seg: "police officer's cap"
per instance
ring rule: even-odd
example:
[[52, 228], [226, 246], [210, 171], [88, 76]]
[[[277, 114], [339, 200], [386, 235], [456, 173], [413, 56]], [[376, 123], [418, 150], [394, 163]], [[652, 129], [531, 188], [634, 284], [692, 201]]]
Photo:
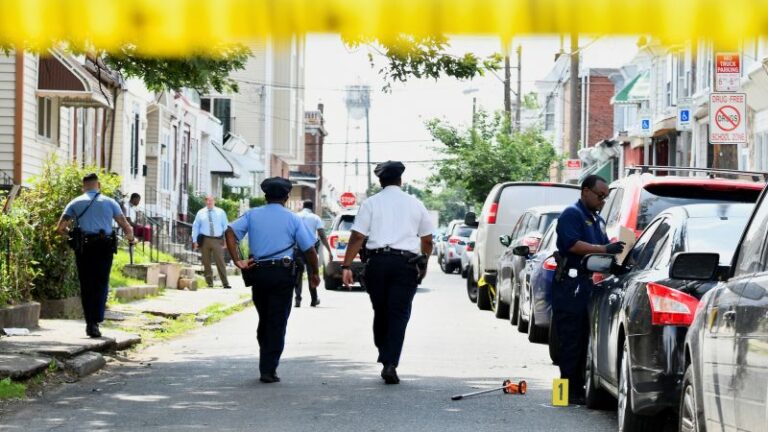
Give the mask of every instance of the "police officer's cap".
[[89, 182], [98, 181], [98, 177], [96, 173], [90, 173], [83, 177], [82, 181], [85, 183]]
[[377, 164], [374, 170], [375, 175], [381, 179], [400, 178], [405, 169], [405, 167], [401, 162], [397, 161], [388, 161]]
[[292, 185], [290, 181], [284, 178], [280, 177], [273, 177], [264, 180], [261, 184], [261, 188], [268, 197], [278, 199], [287, 197], [292, 189]]

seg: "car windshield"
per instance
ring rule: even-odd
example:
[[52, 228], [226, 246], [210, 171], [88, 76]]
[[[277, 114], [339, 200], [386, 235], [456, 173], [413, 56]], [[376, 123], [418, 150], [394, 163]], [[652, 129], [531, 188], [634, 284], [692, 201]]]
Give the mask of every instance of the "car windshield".
[[355, 216], [353, 215], [345, 215], [340, 218], [339, 224], [336, 230], [341, 231], [350, 231], [354, 223]]
[[683, 187], [679, 186], [669, 187], [665, 185], [652, 185], [641, 191], [636, 230], [643, 230], [659, 214], [666, 209], [677, 206], [693, 204], [708, 203], [751, 202], [756, 202], [760, 190], [713, 190], [693, 187]]
[[466, 226], [455, 227], [453, 235], [455, 235], [461, 237], [470, 237], [470, 236], [474, 230], [474, 228]]
[[720, 264], [726, 265], [730, 263], [733, 254], [737, 246], [747, 222], [749, 218], [743, 217], [732, 217], [725, 219], [719, 218], [692, 218], [687, 221], [686, 238], [687, 243], [686, 251], [691, 252], [703, 252], [718, 253], [720, 256]]
[[551, 224], [554, 221], [558, 219], [560, 213], [548, 213], [540, 215], [538, 230], [541, 233], [545, 233], [547, 229]]

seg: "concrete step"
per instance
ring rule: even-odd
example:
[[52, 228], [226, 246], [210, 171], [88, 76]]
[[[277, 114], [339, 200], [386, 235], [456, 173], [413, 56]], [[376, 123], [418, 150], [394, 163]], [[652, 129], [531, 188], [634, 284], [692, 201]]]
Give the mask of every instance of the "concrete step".
[[122, 300], [136, 300], [159, 294], [161, 288], [157, 285], [144, 285], [140, 286], [119, 287], [112, 289], [115, 294], [115, 297]]

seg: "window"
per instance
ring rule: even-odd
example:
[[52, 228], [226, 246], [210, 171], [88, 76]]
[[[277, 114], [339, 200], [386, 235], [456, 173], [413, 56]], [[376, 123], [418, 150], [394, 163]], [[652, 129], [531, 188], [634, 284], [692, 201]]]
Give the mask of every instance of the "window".
[[134, 114], [134, 116], [131, 122], [131, 140], [130, 163], [130, 171], [131, 175], [135, 177], [139, 174], [139, 131], [140, 127], [138, 114]]
[[662, 239], [663, 243], [657, 247], [657, 251], [656, 255], [652, 258], [652, 262], [651, 267], [658, 270], [663, 269], [669, 267], [671, 261], [673, 241], [669, 235]]
[[201, 98], [201, 110], [211, 113], [222, 122], [223, 134], [225, 135], [232, 131], [232, 122], [233, 118], [231, 114], [231, 100], [227, 98]]
[[171, 150], [170, 141], [170, 134], [167, 130], [163, 130], [162, 135], [161, 152], [160, 156], [161, 160], [161, 188], [164, 190], [171, 190], [171, 173], [170, 154]]
[[548, 95], [545, 108], [545, 130], [550, 131], [554, 130], [555, 126], [555, 105], [554, 101], [555, 97], [555, 93]]
[[[603, 216], [606, 222], [606, 226], [611, 226], [615, 224], [619, 223], [620, 216], [623, 198], [624, 189], [620, 188], [617, 188], [612, 190], [608, 200], [611, 200], [611, 205], [607, 213]], [[609, 205], [606, 203], [606, 207]]]
[[48, 139], [53, 139], [52, 127], [53, 123], [52, 118], [53, 114], [52, 99], [45, 97], [38, 97], [37, 100], [38, 104], [37, 108], [38, 112], [38, 135]]
[[735, 265], [734, 275], [745, 275], [755, 273], [766, 269], [765, 264], [761, 258], [765, 253], [765, 246], [767, 242], [766, 235], [768, 228], [768, 201], [762, 199], [743, 238]]
[[635, 267], [640, 260], [642, 252], [652, 236], [659, 225], [658, 221], [655, 221], [655, 223], [651, 224], [643, 233], [639, 238], [631, 250], [628, 254], [625, 260], [624, 265], [632, 267]]
[[755, 169], [759, 171], [768, 171], [768, 131], [761, 132], [755, 133]]
[[650, 236], [642, 236], [649, 238], [641, 250], [637, 250], [633, 249], [632, 258], [633, 267], [636, 267], [640, 269], [648, 269], [659, 246], [663, 246], [664, 239], [670, 231], [669, 219], [665, 218], [656, 224], [657, 227]]
[[666, 56], [665, 67], [665, 106], [670, 107], [676, 105], [676, 99], [674, 90], [675, 84], [676, 75], [675, 71], [676, 67], [675, 66], [676, 60], [673, 54], [669, 54]]

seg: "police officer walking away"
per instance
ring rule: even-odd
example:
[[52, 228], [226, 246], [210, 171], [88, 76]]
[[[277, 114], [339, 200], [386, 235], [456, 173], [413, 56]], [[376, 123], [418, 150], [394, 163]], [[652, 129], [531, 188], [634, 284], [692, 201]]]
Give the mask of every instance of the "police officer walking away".
[[342, 268], [344, 285], [350, 286], [353, 282], [353, 275], [350, 269], [353, 260], [363, 246], [363, 242], [367, 238], [366, 251], [365, 282], [374, 310], [374, 320], [373, 325], [374, 341], [379, 353], [377, 362], [384, 364], [381, 375], [386, 384], [399, 384], [399, 379], [396, 370], [399, 364], [406, 328], [411, 314], [412, 301], [419, 283], [426, 273], [427, 259], [432, 253], [432, 233], [434, 229], [424, 204], [414, 197], [401, 190], [401, 176], [406, 168], [401, 162], [387, 161], [376, 166], [374, 173], [379, 177], [382, 191], [364, 201], [356, 216]]
[[215, 198], [209, 194], [206, 198], [206, 206], [198, 211], [195, 217], [192, 228], [193, 250], [200, 249], [204, 271], [204, 276], [208, 287], [213, 287], [213, 274], [211, 264], [211, 259], [212, 255], [216, 264], [218, 273], [223, 285], [224, 290], [231, 288], [228, 281], [222, 247], [224, 242], [224, 233], [228, 225], [228, 219], [226, 214], [223, 209], [215, 206]]
[[[321, 241], [330, 255], [332, 252], [326, 235], [322, 219], [314, 212], [314, 204], [310, 199], [303, 202], [303, 209], [297, 215], [301, 218], [305, 225], [315, 238], [315, 249], [319, 254], [319, 248]], [[305, 269], [309, 270], [301, 253], [296, 255], [297, 269], [297, 276], [295, 288], [295, 307], [300, 307], [302, 299], [303, 274]], [[317, 291], [317, 288], [312, 286], [310, 279], [309, 288], [311, 299], [310, 307], [317, 307], [320, 303]]]
[[[272, 383], [281, 381], [276, 372], [283, 349], [288, 318], [290, 314], [295, 277], [294, 245], [305, 254], [310, 270], [310, 286], [315, 287], [320, 283], [317, 254], [314, 248], [315, 239], [298, 216], [284, 207], [292, 187], [291, 182], [285, 178], [276, 177], [263, 180], [261, 187], [266, 196], [267, 205], [251, 209], [229, 225], [225, 234], [227, 247], [237, 267], [242, 270], [246, 286], [251, 286], [253, 299], [259, 318], [257, 337], [260, 348], [259, 368], [261, 383]], [[250, 254], [246, 260], [241, 257], [238, 243], [247, 234]]]
[[89, 174], [83, 178], [83, 195], [79, 196], [68, 203], [58, 223], [57, 230], [60, 234], [69, 234], [69, 244], [74, 248], [80, 286], [80, 295], [86, 323], [86, 334], [93, 338], [101, 337], [99, 323], [103, 321], [108, 293], [110, 273], [114, 254], [117, 250], [117, 239], [112, 227], [113, 219], [124, 230], [127, 240], [131, 243], [135, 242], [132, 228], [123, 214], [119, 204], [113, 199], [101, 194], [97, 174]]
[[589, 330], [588, 315], [588, 304], [593, 286], [590, 273], [582, 267], [581, 262], [585, 255], [597, 253], [620, 254], [625, 246], [623, 242], [610, 243], [604, 231], [605, 222], [598, 214], [603, 207], [609, 194], [607, 182], [599, 176], [590, 175], [581, 183], [581, 197], [576, 203], [566, 208], [560, 215], [556, 229], [557, 233], [558, 265], [552, 290], [553, 321], [559, 341], [559, 363], [561, 378], [569, 379], [569, 401], [574, 404], [585, 404], [584, 377]]

